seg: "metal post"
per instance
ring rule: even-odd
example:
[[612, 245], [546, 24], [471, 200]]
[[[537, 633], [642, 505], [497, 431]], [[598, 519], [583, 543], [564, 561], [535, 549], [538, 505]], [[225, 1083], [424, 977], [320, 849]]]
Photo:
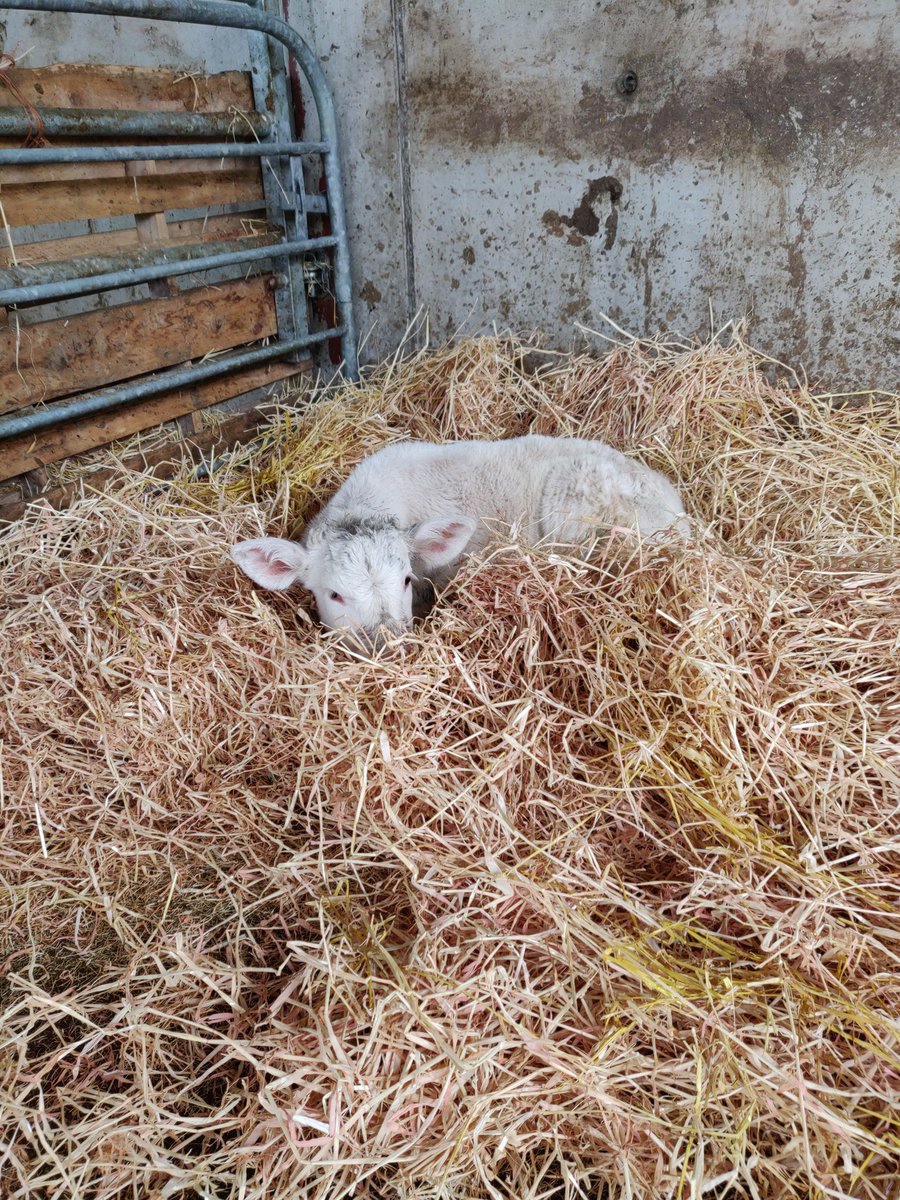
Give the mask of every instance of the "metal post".
[[[271, 124], [273, 135], [280, 141], [290, 141], [295, 136], [286, 86], [279, 86], [279, 80], [284, 81], [284, 48], [262, 33], [251, 33], [249, 37], [251, 56], [251, 77], [257, 110], [265, 112]], [[280, 338], [287, 340], [308, 332], [309, 324], [302, 265], [285, 257], [276, 263], [280, 281], [274, 293], [277, 320]], [[306, 222], [295, 228], [292, 179], [289, 160], [280, 158], [262, 163], [262, 175], [268, 220], [271, 225], [282, 230], [286, 241], [307, 237]], [[259, 0], [257, 7], [265, 11], [265, 0]]]

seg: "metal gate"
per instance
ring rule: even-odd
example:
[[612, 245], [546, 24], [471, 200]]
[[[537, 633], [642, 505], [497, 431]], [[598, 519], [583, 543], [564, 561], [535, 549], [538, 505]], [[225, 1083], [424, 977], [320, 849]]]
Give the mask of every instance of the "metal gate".
[[[89, 136], [161, 140], [160, 144], [68, 145], [0, 149], [0, 165], [150, 162], [175, 159], [256, 159], [262, 163], [267, 217], [281, 238], [273, 244], [245, 248], [226, 243], [144, 246], [128, 253], [9, 268], [0, 273], [0, 307], [59, 301], [186, 274], [266, 261], [274, 263], [277, 334], [267, 345], [222, 358], [157, 372], [118, 386], [39, 406], [0, 421], [0, 440], [27, 434], [223, 375], [239, 368], [280, 360], [298, 361], [307, 348], [340, 338], [344, 375], [353, 381], [359, 376], [351, 298], [351, 278], [336, 120], [332, 98], [319, 62], [302, 38], [287, 23], [265, 11], [264, 1], [224, 0], [6, 0], [5, 8], [130, 17], [242, 29], [249, 31], [255, 111], [241, 125], [246, 140], [224, 140], [234, 136], [233, 126], [215, 114], [51, 109], [40, 111], [46, 134], [72, 140]], [[300, 141], [295, 136], [281, 47], [285, 48], [303, 72], [315, 104], [319, 127], [319, 141]], [[318, 329], [310, 301], [311, 284], [329, 277], [338, 315]], [[25, 110], [0, 110], [0, 136], [29, 136], [29, 118]], [[308, 195], [302, 161], [320, 162], [325, 192]], [[309, 216], [319, 213], [331, 223], [327, 236], [309, 236]], [[215, 141], [162, 143], [174, 137], [211, 138]]]

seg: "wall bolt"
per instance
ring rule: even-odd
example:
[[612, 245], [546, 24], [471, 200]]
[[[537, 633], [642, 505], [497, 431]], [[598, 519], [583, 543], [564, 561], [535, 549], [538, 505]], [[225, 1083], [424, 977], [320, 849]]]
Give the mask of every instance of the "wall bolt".
[[625, 95], [631, 95], [637, 90], [638, 82], [638, 78], [636, 72], [632, 70], [626, 70], [620, 77], [617, 83], [618, 90]]

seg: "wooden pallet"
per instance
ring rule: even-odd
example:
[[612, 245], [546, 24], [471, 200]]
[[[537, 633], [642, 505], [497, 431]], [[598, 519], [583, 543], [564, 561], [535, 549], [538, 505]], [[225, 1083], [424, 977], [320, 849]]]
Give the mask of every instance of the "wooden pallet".
[[[13, 231], [26, 229], [26, 238], [12, 247], [0, 228], [0, 268], [26, 264], [60, 263], [100, 254], [119, 253], [162, 241], [179, 244], [247, 239], [248, 245], [271, 243], [276, 233], [267, 226], [260, 163], [254, 159], [198, 159], [91, 164], [43, 164], [3, 168], [0, 195], [6, 225]], [[196, 360], [210, 353], [245, 347], [277, 333], [272, 277], [235, 270], [236, 279], [213, 286], [199, 286], [190, 276], [170, 277], [145, 286], [146, 299], [106, 306], [92, 300], [86, 310], [65, 316], [25, 307], [12, 314], [0, 309], [0, 413], [16, 412]], [[21, 437], [0, 441], [0, 511], [6, 517], [40, 492], [41, 473], [50, 464], [215, 405], [308, 369], [309, 363], [246, 369], [185, 389]], [[8, 74], [34, 106], [228, 114], [239, 126], [242, 113], [254, 110], [249, 72], [179, 75], [171, 70], [62, 64], [38, 69], [15, 68]], [[242, 205], [240, 213], [206, 217], [203, 208], [230, 203]], [[63, 502], [75, 491], [51, 487], [45, 494], [52, 503]], [[12, 93], [0, 84], [0, 108], [18, 104]], [[187, 220], [166, 220], [174, 210], [201, 210]], [[249, 417], [237, 424], [230, 417], [233, 434], [254, 427]], [[109, 229], [105, 218], [126, 218], [122, 228]], [[86, 221], [97, 221], [99, 231], [83, 232]], [[184, 444], [181, 436], [172, 438], [173, 454]]]

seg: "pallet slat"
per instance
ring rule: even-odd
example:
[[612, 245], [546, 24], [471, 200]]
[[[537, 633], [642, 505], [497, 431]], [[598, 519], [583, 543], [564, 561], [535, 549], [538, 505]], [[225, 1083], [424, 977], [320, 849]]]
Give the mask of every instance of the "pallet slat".
[[[102, 178], [126, 178], [130, 173], [125, 162], [111, 163], [43, 163], [3, 166], [2, 177], [4, 193], [15, 184], [37, 185], [49, 182], [72, 182]], [[207, 158], [191, 159], [137, 159], [133, 161], [154, 169], [140, 173], [151, 173], [166, 176], [189, 174], [193, 175], [215, 173], [230, 174], [251, 173], [259, 170], [255, 160], [226, 158], [212, 156]]]
[[124, 178], [126, 174], [124, 163], [104, 162], [102, 163], [72, 163], [60, 164], [52, 163], [29, 165], [3, 165], [2, 170], [2, 178], [4, 205], [7, 191], [17, 184], [36, 185], [48, 180], [71, 182], [86, 179], [99, 179]]
[[265, 276], [183, 292], [175, 296], [91, 311], [73, 317], [25, 325], [18, 331], [13, 320], [0, 333], [0, 412], [12, 411], [36, 402], [104, 386], [126, 379], [274, 335], [277, 331], [273, 294]]
[[[19, 264], [32, 265], [66, 260], [89, 255], [102, 255], [135, 248], [140, 244], [136, 226], [127, 229], [16, 244], [15, 250], [16, 258]], [[242, 214], [168, 222], [169, 242], [174, 246], [205, 241], [222, 241], [267, 234], [271, 233], [263, 209]], [[0, 248], [0, 267], [12, 266], [12, 256], [7, 245]]]
[[[57, 64], [39, 68], [14, 68], [7, 73], [26, 98], [39, 109], [45, 107], [153, 110], [157, 111], [206, 113], [253, 110], [252, 86], [248, 72], [232, 71], [209, 75], [179, 72], [167, 69], [76, 64]], [[0, 88], [0, 107], [17, 107], [16, 98], [5, 88]]]
[[[226, 452], [238, 444], [251, 439], [265, 423], [263, 416], [254, 408], [239, 413], [213, 428], [200, 431], [183, 440], [169, 442], [160, 448], [126, 457], [122, 462], [124, 469], [143, 471], [155, 478], [163, 479], [172, 477], [186, 461], [197, 462], [201, 456]], [[12, 494], [0, 497], [0, 525], [17, 520], [24, 514], [29, 504], [45, 503], [56, 509], [66, 508], [85, 492], [104, 491], [106, 482], [121, 475], [119, 465], [93, 471], [73, 481], [27, 495]]]
[[123, 438], [191, 412], [197, 411], [308, 370], [309, 363], [294, 364], [272, 364], [266, 367], [244, 368], [224, 377], [206, 381], [198, 385], [107, 413], [71, 421], [51, 429], [43, 430], [38, 436], [26, 435], [0, 442], [0, 479], [8, 479]]
[[47, 180], [41, 183], [19, 183], [4, 185], [2, 198], [8, 224], [13, 227], [183, 209], [200, 208], [210, 205], [237, 203], [261, 204], [264, 200], [259, 164], [230, 160], [226, 168], [214, 171], [189, 171], [103, 179]]

